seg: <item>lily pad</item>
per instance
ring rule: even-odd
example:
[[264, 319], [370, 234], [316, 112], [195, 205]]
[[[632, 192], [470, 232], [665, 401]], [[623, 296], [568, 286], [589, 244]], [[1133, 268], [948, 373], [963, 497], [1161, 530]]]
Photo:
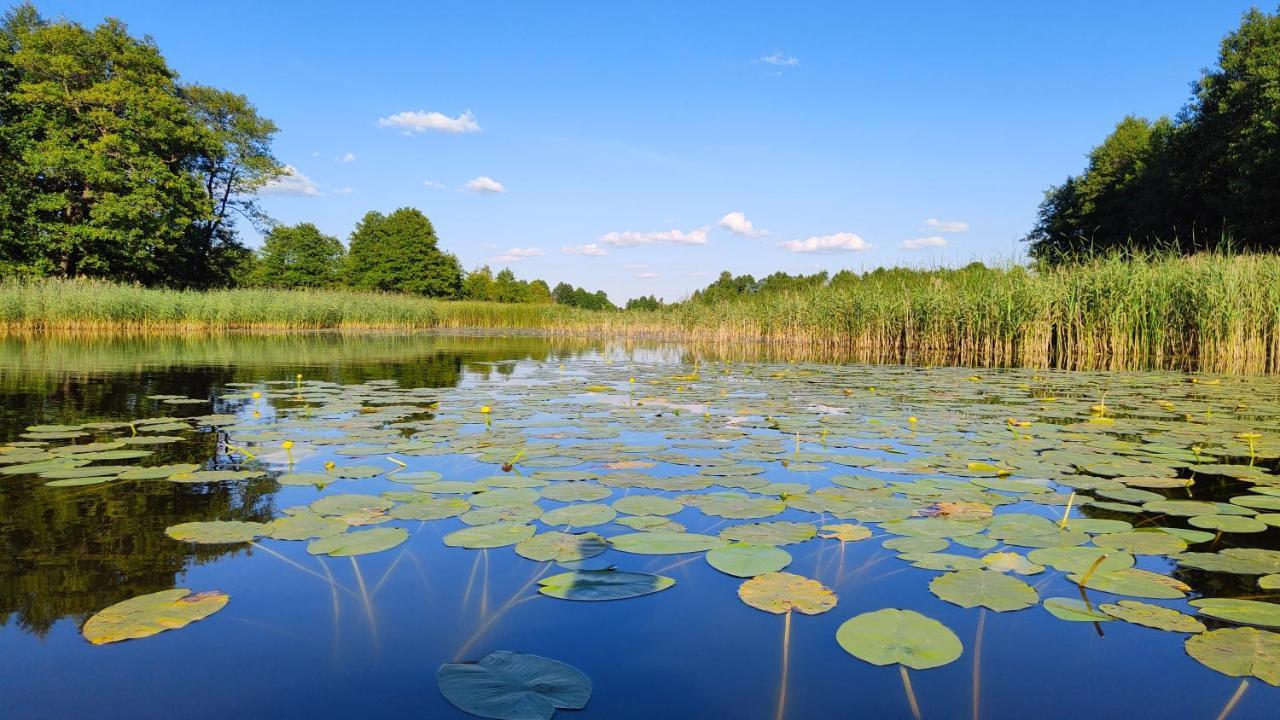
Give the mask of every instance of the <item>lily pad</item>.
[[999, 612], [1019, 610], [1037, 604], [1039, 600], [1037, 593], [1032, 587], [1017, 579], [992, 570], [963, 570], [942, 575], [930, 582], [930, 590], [942, 599], [966, 608], [982, 606]]
[[1078, 598], [1060, 597], [1051, 597], [1043, 600], [1043, 608], [1061, 620], [1081, 622], [1096, 622], [1111, 621], [1115, 619], [1101, 610], [1093, 607]]
[[517, 554], [528, 559], [541, 562], [547, 561], [568, 562], [590, 558], [601, 554], [609, 548], [607, 540], [595, 533], [574, 534], [555, 531], [550, 531], [533, 536], [516, 544], [514, 549]]
[[218, 591], [207, 591], [193, 594], [189, 589], [178, 588], [139, 596], [112, 605], [91, 616], [82, 629], [83, 636], [95, 645], [147, 637], [169, 630], [180, 628], [209, 616], [224, 607], [230, 596]]
[[1152, 604], [1129, 600], [1121, 600], [1114, 604], [1103, 604], [1099, 606], [1102, 611], [1116, 618], [1130, 623], [1167, 631], [1190, 633], [1197, 633], [1205, 631], [1203, 623], [1193, 617], [1172, 609]]
[[268, 526], [255, 522], [233, 521], [197, 521], [170, 526], [165, 531], [168, 536], [176, 540], [204, 544], [219, 544], [249, 542], [269, 531]]
[[478, 549], [502, 547], [516, 544], [533, 536], [536, 530], [531, 524], [501, 522], [461, 529], [444, 536], [443, 541], [446, 546]]
[[963, 652], [962, 643], [954, 632], [938, 621], [913, 611], [889, 608], [858, 615], [843, 623], [837, 630], [836, 637], [838, 643], [845, 651], [862, 660], [880, 666], [899, 664], [912, 669], [923, 670], [945, 665], [959, 658]]
[[1197, 608], [1200, 615], [1212, 617], [1236, 623], [1267, 627], [1280, 627], [1280, 604], [1241, 599], [1219, 598], [1202, 598], [1190, 601], [1192, 606]]
[[609, 538], [610, 544], [615, 549], [624, 552], [637, 554], [656, 555], [678, 554], [705, 551], [726, 544], [721, 538], [700, 534], [664, 531], [652, 531], [625, 534]]
[[1187, 640], [1185, 648], [1189, 655], [1208, 667], [1231, 677], [1256, 677], [1271, 685], [1280, 686], [1280, 634], [1249, 627], [1213, 630], [1195, 635]]
[[582, 601], [605, 601], [631, 598], [662, 591], [674, 585], [676, 581], [672, 578], [651, 574], [608, 569], [604, 570], [583, 570], [564, 573], [539, 580], [541, 594], [560, 599]]
[[616, 517], [616, 511], [608, 505], [591, 503], [569, 505], [546, 512], [541, 516], [541, 522], [549, 526], [588, 527], [608, 523]]
[[347, 532], [314, 540], [308, 544], [307, 551], [314, 555], [324, 554], [337, 557], [361, 555], [383, 551], [397, 546], [407, 540], [409, 533], [404, 528], [387, 527]]
[[781, 570], [791, 563], [792, 556], [784, 550], [770, 545], [754, 545], [746, 543], [735, 543], [710, 550], [706, 556], [707, 562], [721, 572], [738, 577], [751, 577]]
[[591, 684], [588, 678], [572, 666], [540, 656], [497, 650], [476, 663], [453, 663], [441, 665], [437, 674], [438, 686], [443, 696], [452, 704], [467, 713], [497, 720], [549, 720], [557, 709], [581, 709], [587, 704], [591, 693]]
[[820, 614], [835, 607], [837, 600], [836, 594], [816, 580], [784, 572], [772, 572], [750, 578], [739, 586], [738, 595], [748, 605], [771, 613], [780, 614], [793, 610], [810, 615]]

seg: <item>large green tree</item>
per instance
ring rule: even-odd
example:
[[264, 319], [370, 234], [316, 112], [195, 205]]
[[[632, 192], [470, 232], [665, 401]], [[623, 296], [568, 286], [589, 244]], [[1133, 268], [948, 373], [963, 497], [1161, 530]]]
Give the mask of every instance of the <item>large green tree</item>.
[[456, 257], [439, 249], [433, 224], [421, 211], [411, 208], [400, 208], [388, 215], [373, 211], [367, 213], [357, 225], [349, 240], [347, 272], [349, 285], [363, 289], [404, 292], [432, 297], [453, 298], [458, 296], [462, 281], [461, 267]]
[[1246, 13], [1239, 28], [1222, 40], [1217, 66], [1205, 72], [1193, 86], [1193, 97], [1175, 120], [1126, 117], [1104, 141], [1090, 153], [1086, 170], [1047, 190], [1035, 228], [1028, 236], [1033, 257], [1051, 262], [1069, 260], [1120, 250], [1194, 252], [1225, 247], [1258, 251], [1280, 251], [1280, 121], [1280, 16], [1255, 10]]
[[303, 223], [293, 226], [275, 226], [265, 237], [253, 274], [253, 284], [266, 287], [289, 288], [316, 288], [329, 287], [340, 283], [344, 249], [338, 238], [323, 233], [312, 223]]
[[45, 21], [29, 2], [8, 11], [0, 27], [0, 271], [7, 275], [90, 277], [195, 287], [226, 284], [232, 266], [248, 252], [236, 241], [229, 214], [253, 212], [251, 193], [281, 171], [268, 149], [274, 129], [242, 97], [199, 86], [182, 86], [151, 39], [131, 36], [123, 23], [112, 18], [91, 29], [67, 20]]

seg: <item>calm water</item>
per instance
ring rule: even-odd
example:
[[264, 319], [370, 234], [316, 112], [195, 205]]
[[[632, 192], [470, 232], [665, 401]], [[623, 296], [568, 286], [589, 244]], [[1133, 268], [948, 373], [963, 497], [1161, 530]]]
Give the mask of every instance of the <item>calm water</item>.
[[[656, 594], [610, 602], [572, 602], [538, 595], [536, 580], [565, 570], [519, 557], [510, 546], [480, 551], [444, 545], [443, 537], [467, 525], [460, 519], [383, 522], [411, 533], [402, 546], [353, 558], [310, 555], [305, 540], [196, 545], [171, 539], [164, 529], [190, 520], [269, 520], [328, 495], [416, 492], [394, 474], [433, 470], [452, 482], [501, 476], [505, 457], [519, 478], [574, 471], [597, 474], [611, 501], [636, 493], [674, 497], [730, 491], [755, 499], [800, 492], [760, 486], [764, 481], [840, 490], [831, 478], [853, 475], [893, 491], [910, 514], [1007, 495], [996, 511], [1061, 519], [1070, 487], [1044, 481], [1148, 475], [1195, 479], [1190, 487], [1142, 489], [1166, 498], [1222, 502], [1272, 484], [1280, 422], [1280, 382], [1273, 378], [1191, 378], [1177, 373], [1080, 373], [734, 361], [665, 348], [527, 338], [316, 335], [197, 339], [0, 341], [0, 443], [21, 442], [29, 426], [218, 416], [214, 427], [195, 420], [146, 458], [106, 462], [145, 466], [189, 462], [211, 469], [263, 469], [259, 478], [209, 483], [116, 480], [94, 485], [49, 488], [37, 474], [0, 475], [0, 716], [7, 718], [468, 717], [440, 697], [434, 676], [439, 665], [507, 649], [544, 655], [580, 668], [594, 683], [590, 704], [561, 718], [773, 718], [783, 669], [783, 617], [747, 606], [736, 595], [742, 579], [718, 572], [698, 553], [654, 556], [609, 551], [584, 563], [669, 576], [677, 585]], [[764, 516], [727, 520], [689, 505], [668, 518], [699, 534], [754, 522], [866, 523], [874, 537], [844, 544], [820, 537], [783, 547], [794, 557], [786, 572], [817, 579], [840, 597], [833, 611], [792, 618], [785, 717], [911, 717], [898, 670], [858, 661], [835, 643], [836, 627], [859, 613], [890, 607], [918, 610], [950, 627], [965, 645], [959, 661], [909, 675], [924, 717], [973, 717], [992, 718], [1065, 717], [1216, 717], [1240, 684], [1187, 656], [1184, 635], [1122, 622], [1067, 622], [1036, 606], [1009, 612], [961, 608], [929, 591], [940, 571], [914, 567], [880, 544], [895, 537], [876, 519], [790, 508]], [[232, 598], [223, 610], [186, 628], [97, 647], [80, 635], [87, 617], [126, 598], [176, 587], [224, 591]], [[1195, 614], [1188, 601], [1202, 595], [1280, 602], [1280, 592], [1260, 590], [1256, 574], [1212, 573], [1178, 565], [1165, 554], [1138, 554], [1135, 565], [1189, 584], [1188, 598], [1144, 601]], [[1113, 509], [1072, 503], [1071, 518], [1116, 519], [1141, 527], [1191, 528], [1185, 516], [1136, 511], [1149, 497], [1119, 492]], [[296, 438], [293, 472], [325, 473], [325, 463], [378, 465], [383, 475], [316, 486], [280, 485], [274, 478], [290, 470], [280, 442]], [[1280, 527], [1192, 541], [1188, 551], [1280, 547]], [[1275, 718], [1280, 690], [1252, 677], [1231, 718]], [[1022, 578], [1042, 599], [1082, 595], [1065, 573], [1052, 568]], [[127, 425], [70, 438], [36, 438], [50, 447], [130, 436]], [[643, 478], [702, 477], [707, 488], [655, 492]], [[1189, 469], [1213, 464], [1255, 467], [1249, 481]], [[897, 484], [941, 480], [939, 491], [909, 495]], [[614, 522], [579, 529], [610, 537], [634, 531]], [[983, 479], [1029, 482], [1043, 487], [965, 485]], [[987, 551], [953, 543], [943, 552], [980, 558]], [[730, 467], [727, 488], [702, 470]], [[1125, 597], [1090, 589], [1093, 605]], [[997, 549], [1027, 554], [1033, 548], [1011, 542]], [[1209, 630], [1239, 626], [1202, 616]], [[157, 395], [208, 401], [168, 404]], [[1091, 489], [1078, 502], [1109, 501]], [[571, 504], [541, 498], [542, 511]]]

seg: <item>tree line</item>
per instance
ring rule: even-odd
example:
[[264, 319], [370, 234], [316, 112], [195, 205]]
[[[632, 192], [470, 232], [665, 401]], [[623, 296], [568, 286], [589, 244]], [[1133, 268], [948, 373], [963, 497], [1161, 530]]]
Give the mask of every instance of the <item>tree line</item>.
[[1273, 252], [1280, 248], [1280, 16], [1253, 9], [1244, 14], [1241, 25], [1222, 40], [1216, 67], [1206, 70], [1192, 85], [1192, 98], [1174, 118], [1164, 116], [1153, 121], [1131, 115], [1121, 120], [1110, 135], [1089, 153], [1086, 170], [1047, 190], [1035, 227], [1027, 237], [1032, 257], [1052, 264], [1116, 252], [1174, 252], [1187, 254], [1206, 250]]
[[[357, 224], [346, 245], [309, 223], [279, 226], [258, 205], [257, 192], [289, 172], [271, 151], [277, 127], [240, 94], [181, 81], [152, 39], [132, 37], [124, 23], [111, 18], [91, 29], [65, 19], [48, 20], [28, 1], [9, 10], [0, 22], [0, 278], [85, 277], [189, 289], [247, 286], [294, 288], [346, 287], [458, 299], [564, 304], [594, 309], [614, 309], [606, 294], [560, 284], [553, 291], [544, 280], [520, 281], [509, 268], [495, 274], [486, 266], [464, 273], [456, 256], [440, 249], [432, 222], [418, 210], [405, 207], [390, 213], [368, 212]], [[265, 235], [262, 247], [255, 253], [241, 239], [242, 223]]]

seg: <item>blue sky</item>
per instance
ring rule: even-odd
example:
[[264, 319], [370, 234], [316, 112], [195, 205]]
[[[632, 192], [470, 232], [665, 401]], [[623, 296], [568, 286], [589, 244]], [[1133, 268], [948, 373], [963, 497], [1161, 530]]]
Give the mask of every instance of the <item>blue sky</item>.
[[1085, 154], [1127, 112], [1150, 116], [1176, 112], [1189, 95], [1189, 83], [1215, 61], [1218, 43], [1251, 4], [1234, 0], [1063, 2], [515, 3], [361, 2], [77, 0], [37, 3], [43, 13], [92, 24], [113, 15], [156, 40], [182, 78], [243, 93], [281, 127], [275, 150], [299, 174], [264, 199], [267, 210], [282, 223], [309, 221], [344, 240], [365, 211], [417, 206], [434, 221], [443, 247], [457, 254], [465, 266], [510, 266], [519, 276], [605, 289], [616, 302], [643, 293], [677, 300], [725, 270], [754, 274], [1016, 259], [1045, 187], [1082, 168]]

